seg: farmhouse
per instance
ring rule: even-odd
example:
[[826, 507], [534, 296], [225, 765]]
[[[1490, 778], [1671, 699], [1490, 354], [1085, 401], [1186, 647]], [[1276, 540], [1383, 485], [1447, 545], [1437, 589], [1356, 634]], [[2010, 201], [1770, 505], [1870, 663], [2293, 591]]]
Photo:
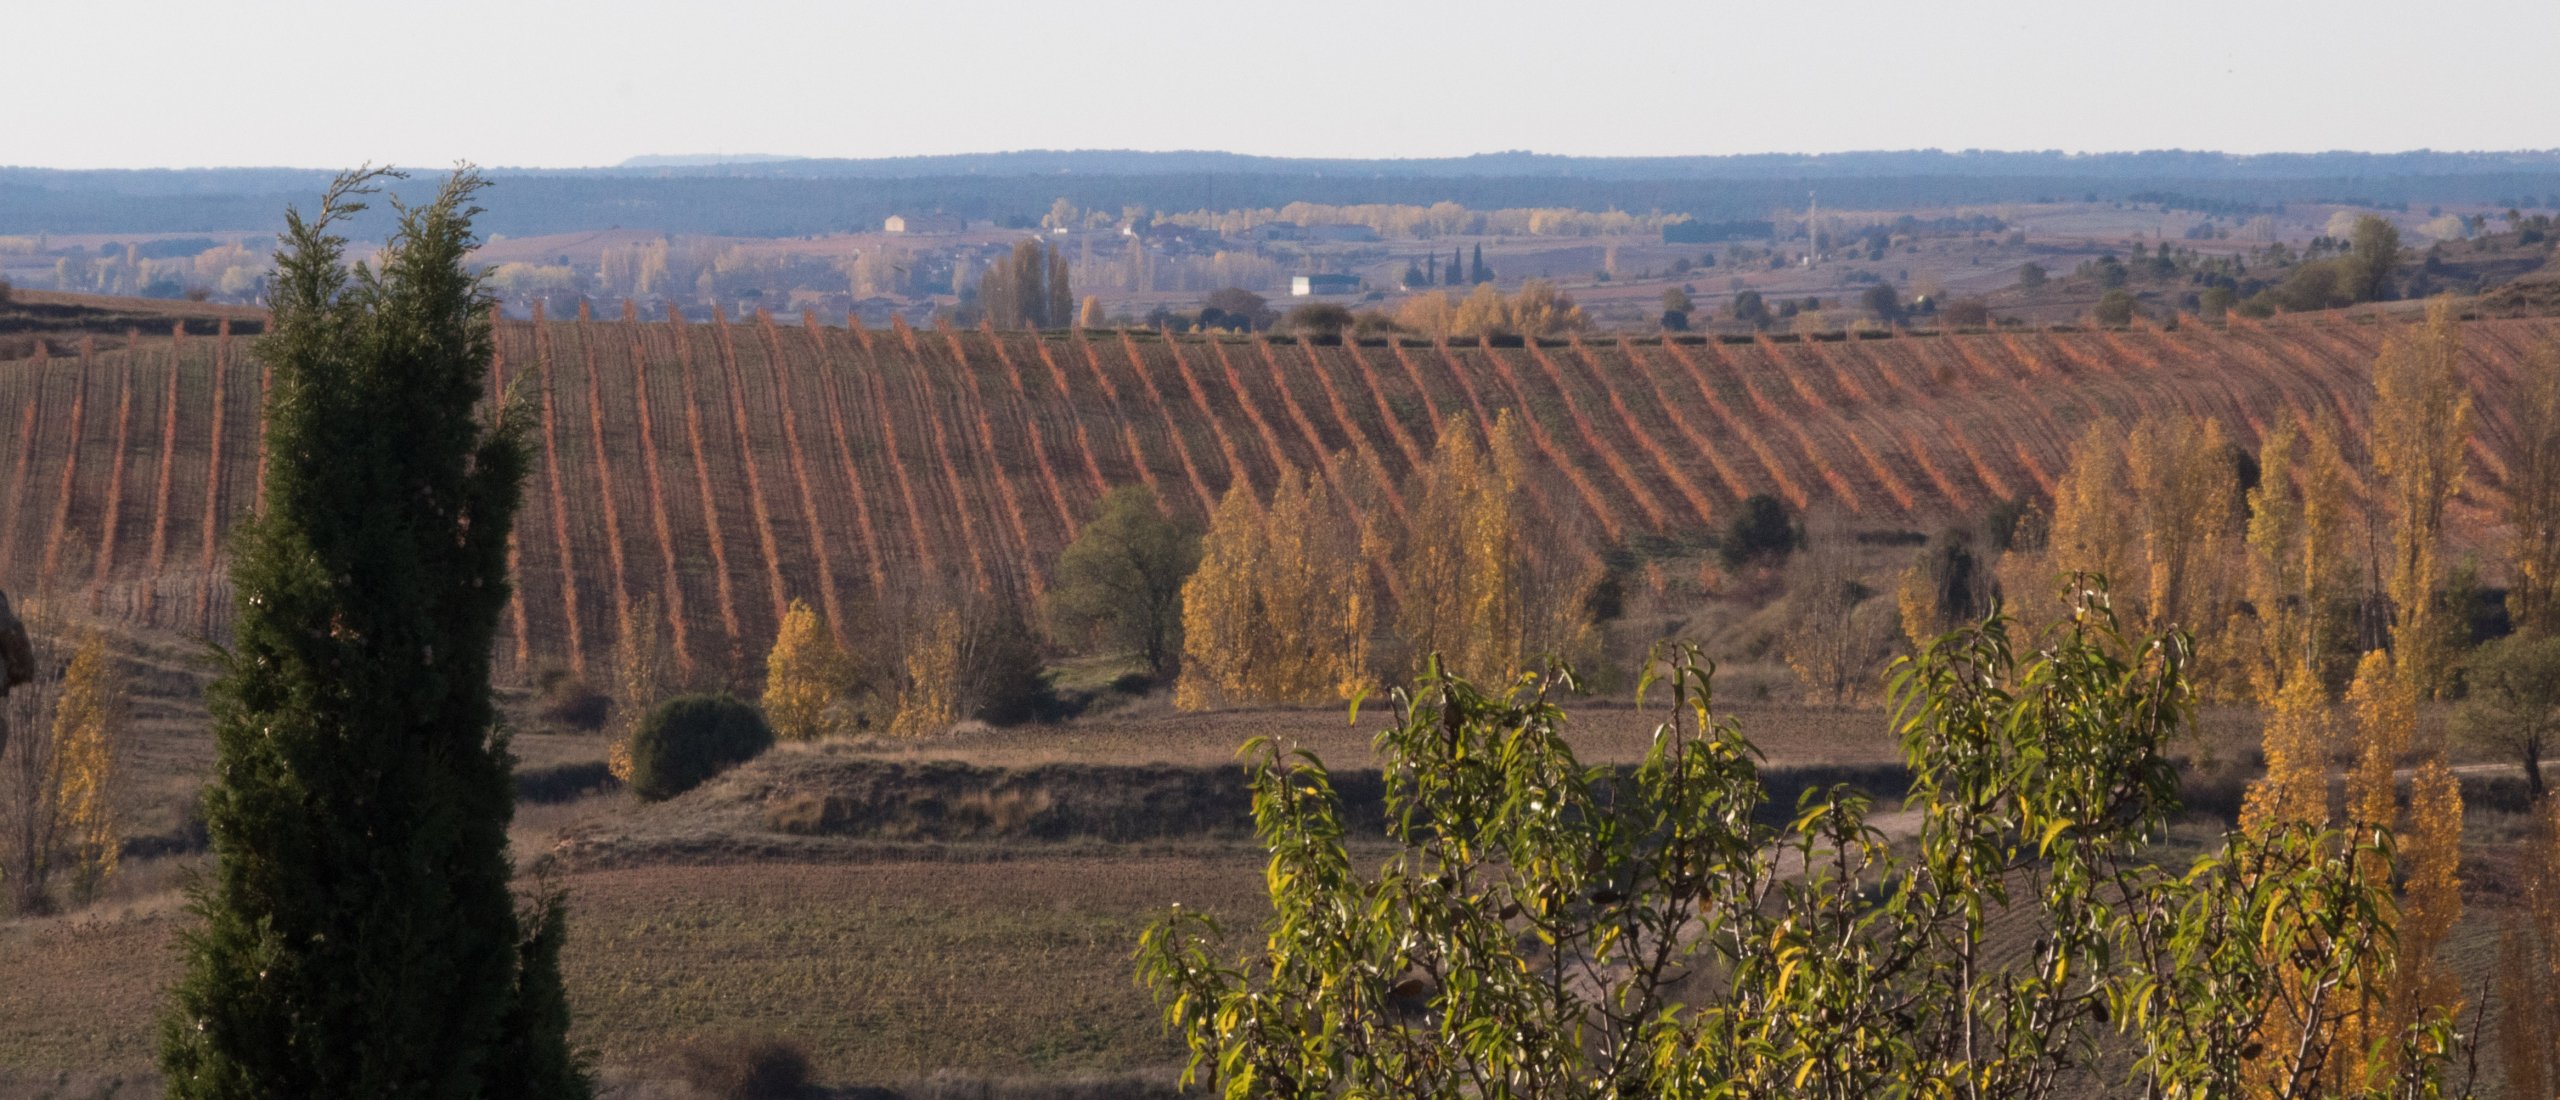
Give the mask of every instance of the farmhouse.
[[961, 218], [941, 213], [924, 214], [892, 215], [884, 221], [884, 231], [893, 234], [949, 234], [960, 233], [966, 228]]
[[1299, 275], [1292, 279], [1292, 296], [1317, 296], [1355, 294], [1362, 290], [1361, 281], [1357, 276], [1338, 274]]

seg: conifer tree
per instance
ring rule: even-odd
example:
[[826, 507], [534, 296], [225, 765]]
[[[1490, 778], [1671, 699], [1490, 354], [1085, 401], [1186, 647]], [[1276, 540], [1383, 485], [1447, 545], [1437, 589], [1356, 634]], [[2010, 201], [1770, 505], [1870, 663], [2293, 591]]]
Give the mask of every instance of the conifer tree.
[[310, 220], [291, 210], [273, 284], [271, 329], [258, 350], [275, 378], [268, 408], [267, 507], [236, 543], [237, 637], [213, 694], [218, 777], [203, 801], [216, 864], [195, 895], [185, 971], [163, 1021], [162, 1065], [172, 1097], [562, 1097], [592, 1092], [566, 1041], [567, 1009], [555, 967], [564, 917], [556, 894], [520, 918], [510, 882], [511, 757], [491, 701], [491, 644], [509, 594], [507, 547], [528, 460], [518, 414], [476, 415], [494, 349], [489, 296], [466, 265], [481, 178], [460, 168], [425, 206], [405, 206], [374, 267], [347, 268], [338, 225], [389, 172], [342, 175]]

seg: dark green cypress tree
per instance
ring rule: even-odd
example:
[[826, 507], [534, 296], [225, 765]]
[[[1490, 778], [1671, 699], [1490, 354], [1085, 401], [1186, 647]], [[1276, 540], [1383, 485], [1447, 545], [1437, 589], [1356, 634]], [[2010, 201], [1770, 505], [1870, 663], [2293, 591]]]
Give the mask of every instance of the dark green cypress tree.
[[555, 962], [563, 929], [556, 893], [519, 918], [505, 836], [513, 809], [512, 759], [491, 702], [489, 654], [508, 591], [507, 545], [528, 460], [517, 414], [477, 415], [494, 348], [489, 297], [467, 264], [479, 176], [459, 169], [426, 206], [405, 206], [377, 266], [348, 268], [334, 227], [394, 172], [364, 171], [339, 178], [311, 221], [290, 210], [273, 284], [273, 322], [257, 353], [274, 374], [268, 413], [267, 509], [235, 543], [236, 639], [212, 698], [217, 740], [217, 776], [204, 801], [217, 866], [195, 891], [186, 971], [164, 1019], [162, 1061], [171, 1097], [583, 1097], [592, 1087], [565, 1043], [566, 1009]]

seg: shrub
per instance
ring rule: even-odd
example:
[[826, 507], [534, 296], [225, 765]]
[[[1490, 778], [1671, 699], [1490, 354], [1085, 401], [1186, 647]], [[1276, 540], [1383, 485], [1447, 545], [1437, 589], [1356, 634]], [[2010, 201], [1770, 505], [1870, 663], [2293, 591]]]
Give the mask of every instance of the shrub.
[[636, 732], [632, 744], [632, 789], [645, 800], [658, 801], [683, 793], [735, 765], [755, 757], [773, 744], [774, 732], [758, 710], [724, 693], [687, 695], [672, 699], [651, 712]]
[[2138, 302], [2131, 293], [2121, 290], [2109, 290], [2101, 298], [2094, 310], [2095, 319], [2102, 325], [2119, 326], [2130, 324], [2138, 310]]
[[681, 1078], [697, 1092], [721, 1100], [784, 1100], [808, 1094], [809, 1062], [804, 1050], [789, 1040], [763, 1036], [730, 1034], [697, 1038], [687, 1043], [679, 1054]]
[[552, 727], [583, 732], [593, 732], [603, 729], [611, 706], [611, 698], [581, 678], [570, 675], [551, 679], [543, 685], [537, 701], [536, 715], [541, 722]]
[[1745, 499], [1724, 533], [1719, 550], [1723, 562], [1730, 569], [1761, 559], [1783, 559], [1796, 545], [1796, 534], [1781, 502], [1768, 494], [1755, 494]]
[[1016, 611], [1007, 609], [987, 617], [979, 626], [980, 637], [972, 649], [974, 659], [966, 671], [977, 686], [974, 717], [997, 727], [1036, 721], [1053, 721], [1066, 716], [1067, 709], [1046, 673], [1032, 628]]

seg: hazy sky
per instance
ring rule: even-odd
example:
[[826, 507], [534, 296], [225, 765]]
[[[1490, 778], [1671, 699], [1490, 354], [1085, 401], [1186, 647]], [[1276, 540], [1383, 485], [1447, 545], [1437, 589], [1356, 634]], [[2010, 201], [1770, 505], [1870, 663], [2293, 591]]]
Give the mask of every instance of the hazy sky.
[[1159, 0], [683, 3], [665, 0], [4, 0], [9, 108], [0, 112], [0, 163], [62, 167], [405, 164], [593, 166], [644, 153], [765, 153], [850, 157], [1041, 148], [1215, 149], [1297, 156], [1436, 156], [1511, 149], [1573, 154], [1675, 154], [1904, 148], [2325, 150], [2560, 148], [2560, 70], [2543, 56], [2560, 35], [2556, 0], [1825, 0], [1578, 0], [1445, 2], [1313, 0], [1247, 5]]

